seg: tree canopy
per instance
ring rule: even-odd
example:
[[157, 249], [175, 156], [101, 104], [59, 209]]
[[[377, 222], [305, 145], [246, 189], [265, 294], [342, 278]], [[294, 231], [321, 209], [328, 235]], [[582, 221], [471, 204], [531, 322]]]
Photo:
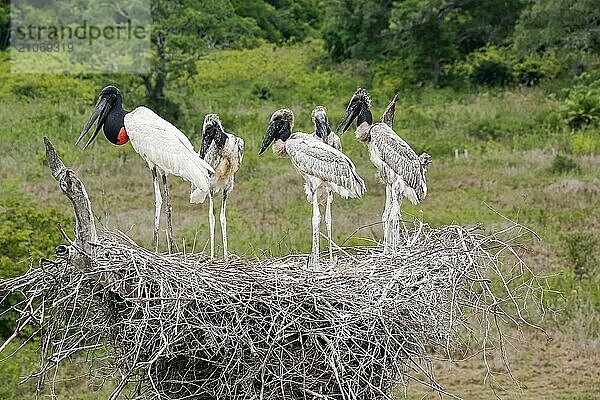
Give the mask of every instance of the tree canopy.
[[[514, 69], [529, 84], [535, 83], [557, 64], [543, 65], [542, 59], [548, 54], [563, 53], [597, 55], [600, 50], [600, 8], [597, 0], [499, 0], [489, 1], [467, 0], [316, 0], [210, 0], [183, 0], [175, 2], [164, 0], [151, 0], [152, 30], [152, 71], [139, 77], [145, 88], [148, 102], [170, 108], [164, 92], [168, 82], [194, 75], [198, 58], [214, 50], [252, 48], [266, 42], [278, 45], [316, 39], [321, 40], [334, 63], [354, 59], [391, 62], [408, 77], [405, 81], [417, 84], [428, 83], [440, 85], [465, 69], [464, 64], [474, 60], [479, 64], [465, 68], [480, 74], [506, 75], [506, 80], [482, 75], [483, 82], [509, 82]], [[0, 0], [0, 49], [9, 42], [9, 0]], [[576, 68], [580, 71], [590, 67], [583, 65]], [[517, 76], [516, 82], [524, 81]]]

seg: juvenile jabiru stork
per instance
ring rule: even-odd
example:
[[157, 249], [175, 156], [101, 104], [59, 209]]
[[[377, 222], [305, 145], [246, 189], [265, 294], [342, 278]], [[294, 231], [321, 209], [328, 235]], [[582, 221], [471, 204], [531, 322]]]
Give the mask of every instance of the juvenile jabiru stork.
[[370, 109], [371, 99], [368, 93], [363, 89], [359, 88], [352, 97], [337, 130], [345, 132], [356, 118], [357, 125], [356, 138], [367, 146], [371, 160], [378, 170], [379, 179], [386, 185], [386, 202], [382, 218], [384, 229], [384, 251], [388, 253], [395, 250], [399, 242], [400, 210], [403, 195], [414, 204], [421, 202], [428, 192], [425, 177], [426, 168], [432, 158], [425, 152], [419, 157], [408, 144], [392, 130], [393, 119], [397, 97], [392, 100], [382, 118], [383, 122], [373, 124], [373, 117]]
[[331, 146], [340, 151], [342, 151], [342, 144], [340, 138], [337, 134], [333, 132], [329, 125], [327, 114], [327, 109], [323, 106], [316, 106], [313, 110], [311, 114], [311, 118], [315, 127], [315, 132], [312, 134], [317, 137], [327, 144]]
[[[342, 151], [342, 145], [339, 136], [332, 131], [329, 125], [327, 114], [327, 109], [323, 106], [316, 106], [311, 113], [311, 118], [315, 127], [315, 131], [312, 135], [327, 144], [331, 146], [337, 150]], [[333, 199], [333, 192], [325, 182], [317, 190], [320, 204], [322, 204], [321, 199], [327, 195], [325, 215], [325, 220], [327, 229], [328, 247], [330, 260], [333, 260], [332, 238], [331, 215], [331, 206]]]
[[[221, 190], [222, 196], [220, 219], [222, 234], [224, 259], [228, 259], [228, 253], [226, 219], [226, 200], [234, 185], [234, 177], [240, 167], [243, 158], [244, 140], [225, 131], [217, 114], [208, 114], [204, 117], [202, 140], [199, 155], [204, 160], [214, 169], [215, 173], [210, 180], [208, 193], [209, 201], [210, 249], [211, 258], [214, 258], [214, 236], [215, 222], [213, 202], [214, 194]], [[192, 183], [192, 191], [190, 197], [190, 203], [203, 203], [208, 192], [197, 189]]]
[[274, 112], [272, 116], [259, 152], [261, 155], [273, 142], [273, 151], [276, 155], [289, 158], [294, 166], [305, 181], [305, 192], [308, 200], [313, 206], [312, 228], [313, 228], [311, 264], [316, 269], [319, 264], [319, 230], [320, 218], [318, 188], [323, 185], [327, 185], [329, 189], [344, 198], [360, 198], [366, 190], [364, 182], [358, 175], [351, 160], [338, 150], [326, 144], [312, 135], [298, 132], [292, 133], [294, 118], [293, 112], [288, 109], [281, 109]]
[[209, 181], [214, 171], [212, 167], [199, 156], [186, 136], [174, 126], [146, 107], [140, 106], [131, 111], [124, 110], [122, 106], [122, 94], [115, 86], [109, 85], [101, 91], [93, 112], [76, 142], [76, 146], [84, 138], [96, 120], [98, 121], [92, 134], [83, 148], [84, 151], [95, 139], [102, 127], [105, 136], [110, 142], [116, 145], [123, 145], [130, 141], [134, 149], [147, 163], [152, 172], [155, 193], [154, 244], [156, 250], [158, 250], [159, 223], [162, 204], [162, 199], [158, 179], [161, 174], [166, 200], [167, 234], [167, 240], [169, 252], [173, 251], [172, 207], [167, 182], [167, 174], [176, 175], [192, 183], [201, 190], [209, 191]]

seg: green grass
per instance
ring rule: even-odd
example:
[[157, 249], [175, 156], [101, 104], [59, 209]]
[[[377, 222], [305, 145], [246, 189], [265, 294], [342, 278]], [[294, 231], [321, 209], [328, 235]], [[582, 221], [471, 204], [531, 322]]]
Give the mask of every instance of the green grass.
[[[296, 113], [296, 130], [312, 131], [310, 112], [318, 103], [328, 107], [331, 124], [336, 126], [355, 87], [364, 86], [372, 93], [374, 114], [377, 119], [396, 90], [401, 93], [394, 128], [418, 151], [428, 151], [435, 157], [428, 171], [429, 196], [418, 207], [404, 202], [405, 217], [420, 216], [431, 225], [484, 223], [489, 231], [505, 224], [488, 206], [536, 231], [544, 240], [531, 244], [533, 251], [527, 258], [537, 272], [554, 276], [548, 281], [551, 288], [561, 291], [562, 295], [548, 294], [544, 304], [562, 312], [548, 312], [544, 324], [571, 342], [589, 345], [600, 331], [600, 277], [594, 263], [600, 259], [600, 212], [596, 202], [600, 193], [599, 131], [594, 125], [572, 134], [561, 112], [561, 100], [540, 88], [518, 88], [501, 91], [483, 91], [401, 87], [401, 71], [385, 70], [363, 61], [331, 65], [318, 42], [277, 48], [268, 45], [252, 50], [215, 52], [198, 62], [198, 74], [185, 82], [176, 82], [168, 87], [168, 96], [180, 105], [180, 117], [176, 123], [198, 147], [204, 114], [218, 112], [227, 130], [243, 137], [246, 143], [244, 162], [228, 204], [228, 231], [231, 252], [249, 257], [310, 251], [310, 206], [305, 200], [301, 179], [287, 160], [277, 158], [269, 151], [260, 158], [257, 153], [272, 111], [287, 106]], [[86, 184], [99, 224], [124, 231], [142, 245], [149, 246], [152, 239], [153, 192], [150, 171], [129, 145], [118, 148], [101, 139], [83, 154], [73, 143], [89, 115], [101, 87], [117, 82], [124, 94], [125, 107], [133, 108], [142, 102], [142, 86], [129, 84], [131, 77], [11, 75], [6, 56], [0, 53], [0, 193], [0, 199], [24, 199], [34, 209], [69, 217], [72, 213], [68, 203], [47, 171], [41, 137], [50, 137], [66, 164], [72, 167]], [[363, 244], [382, 235], [378, 223], [384, 202], [384, 188], [378, 183], [366, 149], [353, 138], [352, 130], [343, 136], [344, 152], [354, 161], [369, 190], [362, 200], [335, 199], [333, 208], [335, 242], [347, 240], [358, 227], [363, 227], [346, 244]], [[184, 238], [187, 250], [201, 251], [208, 241], [207, 205], [188, 204], [189, 185], [175, 177], [170, 180], [174, 206], [175, 231], [180, 247]], [[30, 348], [0, 367], [0, 374], [12, 377], [0, 380], [0, 398], [27, 398], [30, 386], [15, 386], [15, 377], [35, 363], [34, 349]], [[563, 398], [588, 398], [589, 387], [582, 383]], [[578, 168], [553, 168], [555, 153], [572, 161]], [[27, 254], [11, 258], [16, 272], [30, 264]], [[65, 398], [84, 398], [80, 380], [77, 392], [65, 386]], [[454, 159], [454, 149], [468, 149], [469, 158]], [[581, 251], [594, 255], [589, 262], [572, 256]], [[531, 349], [530, 358], [521, 360], [528, 367], [540, 355]], [[581, 236], [589, 238], [582, 249], [573, 244]], [[89, 393], [90, 398], [107, 398], [106, 393]], [[595, 344], [589, 354], [600, 354], [600, 348]], [[481, 379], [469, 384], [479, 388]], [[7, 208], [2, 200], [0, 213]], [[455, 375], [451, 382], [461, 382]]]

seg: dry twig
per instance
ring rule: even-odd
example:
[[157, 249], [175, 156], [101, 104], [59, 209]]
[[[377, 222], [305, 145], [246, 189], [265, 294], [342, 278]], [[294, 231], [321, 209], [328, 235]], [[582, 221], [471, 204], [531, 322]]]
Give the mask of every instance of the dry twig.
[[308, 269], [303, 259], [295, 256], [269, 260], [232, 259], [226, 264], [190, 254], [169, 255], [157, 254], [139, 247], [122, 233], [104, 232], [93, 246], [92, 268], [84, 271], [68, 261], [75, 249], [63, 250], [55, 262], [0, 283], [0, 290], [21, 294], [23, 299], [15, 308], [21, 321], [38, 326], [43, 355], [37, 379], [53, 378], [57, 367], [77, 354], [85, 354], [93, 372], [99, 378], [114, 377], [116, 370], [123, 383], [115, 391], [115, 399], [128, 382], [139, 382], [138, 390], [147, 398], [289, 399], [293, 398], [362, 399], [392, 398], [395, 385], [417, 379], [443, 394], [444, 390], [428, 370], [432, 359], [464, 359], [481, 352], [486, 360], [492, 352], [505, 359], [502, 330], [507, 324], [518, 327], [533, 325], [524, 318], [524, 309], [542, 286], [513, 249], [518, 244], [511, 238], [522, 238], [523, 228], [515, 223], [502, 231], [503, 240], [498, 234], [485, 235], [457, 226], [434, 229], [419, 222], [407, 241], [412, 244], [392, 256], [383, 255], [380, 247], [340, 248], [336, 265], [320, 272]]

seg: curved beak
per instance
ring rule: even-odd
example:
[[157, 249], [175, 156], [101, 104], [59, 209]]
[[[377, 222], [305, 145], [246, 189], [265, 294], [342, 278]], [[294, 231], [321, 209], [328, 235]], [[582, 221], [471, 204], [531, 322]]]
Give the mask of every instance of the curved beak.
[[110, 110], [112, 106], [110, 103], [108, 98], [104, 97], [100, 97], [96, 104], [93, 112], [90, 118], [86, 124], [82, 132], [77, 140], [75, 144], [78, 145], [81, 141], [86, 135], [91, 128], [97, 118], [98, 120], [96, 127], [94, 131], [87, 142], [83, 148], [84, 151], [94, 140], [97, 136], [100, 129], [103, 125]]
[[320, 115], [315, 115], [315, 123], [316, 133], [321, 139], [326, 140], [331, 132], [331, 129], [328, 124], [327, 119], [325, 115], [319, 114]]
[[336, 130], [339, 135], [341, 129], [342, 133], [346, 132], [349, 127], [352, 123], [358, 116], [360, 114], [361, 108], [360, 104], [355, 103], [353, 104], [349, 104], [345, 114], [342, 119]]
[[264, 138], [260, 149], [258, 154], [260, 155], [264, 153], [264, 152], [274, 140], [276, 136], [280, 129], [279, 123], [274, 121], [270, 123], [268, 127]]
[[202, 140], [200, 149], [199, 154], [203, 160], [215, 136], [215, 132], [216, 128], [212, 125], [210, 125], [205, 127], [202, 137]]

